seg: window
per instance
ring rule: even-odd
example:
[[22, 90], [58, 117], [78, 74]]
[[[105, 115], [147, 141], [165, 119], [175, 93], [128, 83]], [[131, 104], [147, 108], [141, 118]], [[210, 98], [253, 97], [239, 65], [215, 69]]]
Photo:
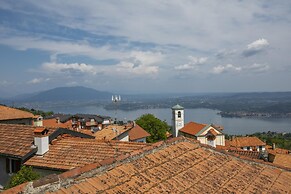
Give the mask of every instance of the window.
[[15, 173], [19, 171], [21, 166], [21, 162], [20, 160], [16, 160], [8, 158], [6, 158], [6, 172], [9, 173]]
[[178, 118], [181, 118], [181, 111], [178, 111]]

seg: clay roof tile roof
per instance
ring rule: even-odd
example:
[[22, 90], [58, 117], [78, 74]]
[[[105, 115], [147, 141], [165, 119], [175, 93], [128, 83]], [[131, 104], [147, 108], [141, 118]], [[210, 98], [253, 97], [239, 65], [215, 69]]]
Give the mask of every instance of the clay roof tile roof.
[[181, 129], [179, 131], [192, 135], [195, 135], [208, 125], [204, 124], [202, 124], [194, 122], [190, 122], [188, 123]]
[[273, 163], [281, 166], [291, 168], [291, 154], [276, 154]]
[[46, 127], [59, 127], [68, 128], [72, 128], [72, 122], [73, 121], [69, 120], [63, 123], [62, 122], [58, 122], [56, 118], [52, 118], [50, 119], [44, 119], [43, 122], [43, 126]]
[[[263, 162], [259, 163], [251, 159], [241, 159], [232, 155], [202, 145], [193, 140], [182, 137], [178, 137], [164, 142], [152, 145], [146, 149], [138, 150], [128, 155], [116, 160], [107, 160], [98, 164], [88, 165], [81, 168], [77, 168], [59, 175], [55, 175], [54, 179], [48, 183], [48, 181], [34, 181], [33, 184], [27, 184], [27, 188], [33, 189], [29, 191], [43, 193], [47, 192], [62, 193], [70, 193], [74, 192], [85, 193], [185, 193], [270, 193], [291, 193], [291, 169], [285, 169], [269, 165]], [[29, 185], [35, 185], [35, 188], [29, 187]]]
[[0, 120], [8, 120], [17, 119], [30, 118], [34, 118], [34, 115], [32, 113], [24, 111], [18, 109], [12, 108], [6, 106], [0, 105]]
[[33, 130], [34, 132], [35, 127], [26, 125], [20, 125], [4, 124], [0, 124], [0, 155], [8, 155], [14, 157], [21, 158], [23, 157], [32, 150], [31, 146], [33, 145], [33, 139], [34, 135]]
[[129, 131], [129, 135], [130, 141], [133, 141], [138, 139], [145, 138], [149, 136], [150, 136], [150, 134], [138, 125], [136, 123], [135, 126]]
[[107, 158], [117, 157], [118, 155], [134, 151], [150, 145], [151, 144], [138, 143], [132, 142], [110, 141], [104, 141], [92, 139], [87, 139], [75, 138], [69, 137], [71, 138], [66, 138], [56, 141], [51, 145], [49, 147], [49, 151], [42, 156], [34, 156], [24, 163], [27, 165], [43, 168], [48, 168], [62, 170], [67, 170], [75, 168], [84, 166], [88, 164], [99, 162]]
[[92, 131], [87, 129], [81, 130], [79, 131], [82, 133], [84, 133], [90, 135], [95, 136], [95, 139], [104, 140], [112, 140], [119, 136], [120, 135], [130, 130], [131, 128], [131, 126], [127, 126], [123, 125], [119, 126], [120, 125], [109, 125], [102, 129], [97, 131], [94, 133], [90, 132]]
[[231, 142], [230, 140], [230, 146], [236, 147], [240, 147], [257, 146], [263, 146], [267, 144], [265, 143], [258, 138], [256, 137], [238, 137], [234, 138]]

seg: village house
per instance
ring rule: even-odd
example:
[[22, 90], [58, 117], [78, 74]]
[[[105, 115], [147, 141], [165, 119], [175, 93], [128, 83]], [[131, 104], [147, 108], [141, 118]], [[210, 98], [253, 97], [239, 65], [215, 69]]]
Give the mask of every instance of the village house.
[[246, 158], [238, 158], [227, 152], [220, 151], [210, 146], [199, 143], [199, 141], [193, 139], [182, 137], [178, 137], [162, 142], [158, 142], [142, 149], [133, 151], [127, 154], [115, 157], [81, 167], [70, 170], [61, 174], [53, 175], [17, 186], [6, 191], [4, 193], [73, 193], [77, 192], [80, 193], [189, 193], [193, 194], [208, 193], [291, 193], [291, 169], [278, 167], [265, 162]]
[[34, 118], [35, 119], [37, 119], [32, 113], [9, 107], [2, 105], [0, 105], [0, 123], [9, 124], [14, 124], [29, 125], [33, 125]]
[[73, 116], [69, 114], [53, 114], [55, 115], [46, 116], [43, 120], [43, 126], [46, 127], [50, 127], [59, 128], [57, 127], [72, 129], [73, 121], [72, 123], [72, 118]]
[[211, 145], [209, 146], [216, 147], [217, 145], [224, 146], [225, 144], [225, 137], [222, 131], [221, 132], [222, 126], [218, 127], [212, 124], [203, 124], [192, 122], [190, 122], [185, 125], [184, 124], [184, 109], [181, 105], [177, 105], [173, 107], [172, 108], [172, 122], [173, 120], [172, 132], [174, 137], [181, 136], [183, 136], [195, 139], [199, 141], [204, 144]]
[[47, 129], [42, 127], [38, 127], [26, 125], [4, 124], [0, 124], [0, 184], [0, 188], [4, 187], [12, 174], [17, 172], [24, 163], [31, 157], [36, 154], [41, 155], [47, 151], [51, 142], [59, 136], [64, 134], [68, 134], [74, 136], [85, 138], [94, 138], [93, 136], [62, 128], [53, 128]]
[[259, 139], [260, 138], [254, 137], [235, 137], [230, 141], [229, 142], [229, 147], [237, 148], [240, 149], [250, 151], [255, 151], [259, 152], [267, 150], [266, 149], [266, 143]]
[[95, 137], [95, 139], [102, 140], [116, 140], [128, 142], [141, 142], [146, 143], [146, 137], [150, 136], [151, 135], [134, 122], [129, 122], [129, 123], [121, 125], [115, 124], [108, 125], [104, 128], [96, 131], [94, 130], [90, 130], [86, 129], [80, 130], [79, 131], [83, 133], [89, 134]]
[[132, 124], [134, 125], [129, 131], [129, 141], [132, 142], [141, 142], [146, 143], [146, 138], [152, 135], [150, 135], [150, 134], [137, 124], [135, 123]]

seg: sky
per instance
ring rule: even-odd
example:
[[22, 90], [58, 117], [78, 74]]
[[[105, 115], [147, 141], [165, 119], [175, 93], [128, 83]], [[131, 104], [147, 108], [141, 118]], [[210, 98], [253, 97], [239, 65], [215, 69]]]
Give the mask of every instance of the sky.
[[145, 1], [131, 0], [108, 0], [104, 1], [92, 0], [72, 0], [68, 1], [52, 0], [48, 1], [28, 0], [23, 1], [9, 0], [0, 0], [0, 97], [4, 97], [27, 93], [36, 92], [63, 86], [83, 86], [105, 91], [124, 93], [188, 93], [211, 92], [250, 92], [273, 91], [291, 91], [291, 0], [286, 0], [237, 0], [149, 0]]

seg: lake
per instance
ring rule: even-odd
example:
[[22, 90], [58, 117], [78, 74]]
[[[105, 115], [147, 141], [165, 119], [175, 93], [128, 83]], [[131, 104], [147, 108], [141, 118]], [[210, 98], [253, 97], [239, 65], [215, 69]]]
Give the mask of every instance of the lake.
[[[265, 132], [269, 131], [282, 132], [291, 132], [291, 119], [285, 118], [268, 119], [246, 118], [224, 118], [217, 114], [219, 112], [218, 110], [204, 109], [185, 109], [185, 123], [192, 121], [200, 123], [210, 124], [211, 123], [224, 126], [224, 132], [228, 134], [243, 134], [241, 135], [250, 134], [256, 132]], [[154, 109], [143, 109], [130, 111], [114, 110], [106, 110], [102, 107], [98, 106], [67, 106], [65, 107], [57, 106], [55, 107], [42, 107], [43, 110], [48, 111], [53, 111], [56, 113], [64, 113], [71, 114], [82, 113], [103, 115], [125, 121], [130, 120], [134, 120], [144, 114], [149, 113], [154, 114], [158, 118], [162, 120], [166, 120], [169, 125], [171, 125], [171, 109], [160, 109], [162, 108]]]

